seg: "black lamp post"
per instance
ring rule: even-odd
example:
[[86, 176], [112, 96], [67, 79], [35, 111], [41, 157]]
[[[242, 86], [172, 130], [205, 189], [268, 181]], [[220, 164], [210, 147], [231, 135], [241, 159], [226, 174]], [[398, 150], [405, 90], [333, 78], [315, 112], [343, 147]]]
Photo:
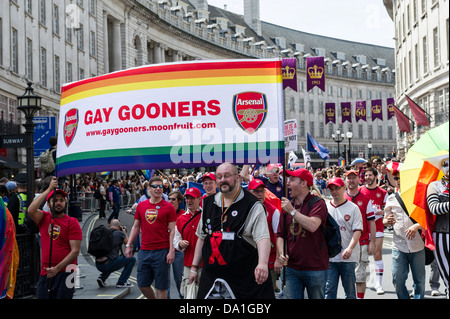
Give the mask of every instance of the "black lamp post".
[[353, 136], [353, 133], [350, 131], [346, 133], [346, 135], [349, 141], [348, 159], [348, 162], [350, 165], [351, 161], [351, 140]]
[[338, 145], [337, 151], [338, 155], [338, 159], [340, 156], [340, 144], [344, 139], [344, 134], [339, 131], [341, 130], [337, 130], [336, 133], [331, 135], [334, 142], [336, 142]]
[[18, 110], [24, 113], [25, 119], [25, 133], [27, 141], [26, 146], [27, 176], [27, 208], [30, 205], [34, 197], [34, 180], [33, 182], [34, 174], [34, 149], [33, 142], [34, 126], [33, 119], [35, 115], [41, 108], [41, 101], [42, 97], [35, 95], [32, 86], [32, 82], [27, 82], [28, 86], [25, 91], [24, 95], [18, 97]]

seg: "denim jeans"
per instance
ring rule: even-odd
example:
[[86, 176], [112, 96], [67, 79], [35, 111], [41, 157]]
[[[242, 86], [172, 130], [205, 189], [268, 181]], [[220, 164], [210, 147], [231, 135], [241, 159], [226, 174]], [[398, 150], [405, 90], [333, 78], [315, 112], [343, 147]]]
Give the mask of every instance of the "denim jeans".
[[111, 273], [120, 269], [124, 268], [116, 284], [122, 284], [126, 283], [131, 274], [133, 268], [136, 262], [136, 257], [127, 258], [122, 256], [112, 260], [108, 259], [105, 263], [96, 263], [96, 267], [101, 273], [100, 278], [104, 281], [109, 277]]
[[414, 285], [414, 299], [423, 299], [425, 290], [425, 249], [415, 253], [404, 253], [393, 247], [392, 252], [392, 265], [393, 283], [396, 290], [396, 293], [399, 299], [410, 299], [409, 293], [405, 283], [407, 279], [410, 267]]
[[355, 275], [356, 262], [330, 262], [329, 267], [327, 274], [327, 278], [325, 294], [325, 299], [337, 299], [337, 294], [339, 279], [341, 276], [342, 285], [344, 289], [345, 293], [345, 299], [356, 299], [356, 273]]
[[305, 297], [304, 293], [306, 288], [307, 294], [309, 299], [324, 299], [325, 291], [325, 287], [327, 275], [327, 270], [317, 271], [300, 271], [287, 267], [285, 268], [286, 274], [286, 278], [285, 299], [304, 299]]

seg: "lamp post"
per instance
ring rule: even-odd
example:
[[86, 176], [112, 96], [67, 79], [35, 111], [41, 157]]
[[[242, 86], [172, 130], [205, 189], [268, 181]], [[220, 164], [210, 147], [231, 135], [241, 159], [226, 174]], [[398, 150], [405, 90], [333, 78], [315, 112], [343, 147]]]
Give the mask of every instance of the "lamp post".
[[370, 160], [372, 156], [372, 154], [371, 150], [373, 146], [371, 142], [369, 140], [368, 146], [367, 144], [368, 149], [368, 153], [369, 159]]
[[350, 131], [346, 133], [346, 135], [349, 141], [348, 159], [348, 163], [351, 163], [351, 140], [353, 136], [353, 133]]
[[25, 133], [27, 141], [26, 146], [27, 176], [27, 208], [30, 205], [34, 197], [34, 183], [33, 179], [34, 175], [34, 149], [33, 142], [34, 126], [33, 119], [35, 115], [41, 108], [41, 101], [42, 97], [35, 95], [32, 86], [32, 82], [27, 82], [28, 86], [25, 91], [24, 95], [17, 97], [18, 101], [18, 110], [24, 113], [25, 119]]
[[340, 144], [344, 139], [344, 134], [339, 131], [341, 130], [337, 130], [336, 133], [331, 135], [333, 140], [334, 141], [336, 142], [338, 146], [337, 150], [338, 156], [339, 159], [340, 155]]

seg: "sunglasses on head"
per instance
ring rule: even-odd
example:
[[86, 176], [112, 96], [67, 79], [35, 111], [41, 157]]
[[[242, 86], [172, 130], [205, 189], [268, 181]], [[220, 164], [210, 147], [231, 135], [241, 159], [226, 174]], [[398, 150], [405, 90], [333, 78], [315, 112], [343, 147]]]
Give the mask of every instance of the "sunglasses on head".
[[150, 186], [155, 189], [160, 188], [162, 189], [164, 186], [162, 185], [157, 185], [155, 184]]

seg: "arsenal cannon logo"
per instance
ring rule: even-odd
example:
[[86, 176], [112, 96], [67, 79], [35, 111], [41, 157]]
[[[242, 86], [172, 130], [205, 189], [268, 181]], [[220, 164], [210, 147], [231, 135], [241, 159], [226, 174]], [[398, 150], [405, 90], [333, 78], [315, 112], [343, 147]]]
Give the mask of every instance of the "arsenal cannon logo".
[[267, 111], [268, 109], [266, 95], [262, 93], [258, 92], [245, 92], [234, 95], [233, 100], [233, 114], [236, 121], [239, 126], [245, 131], [250, 134], [255, 133], [263, 124], [267, 116]]
[[64, 140], [67, 147], [71, 146], [70, 145], [73, 141], [77, 131], [79, 118], [78, 113], [78, 109], [74, 108], [68, 111], [65, 116], [64, 131]]

